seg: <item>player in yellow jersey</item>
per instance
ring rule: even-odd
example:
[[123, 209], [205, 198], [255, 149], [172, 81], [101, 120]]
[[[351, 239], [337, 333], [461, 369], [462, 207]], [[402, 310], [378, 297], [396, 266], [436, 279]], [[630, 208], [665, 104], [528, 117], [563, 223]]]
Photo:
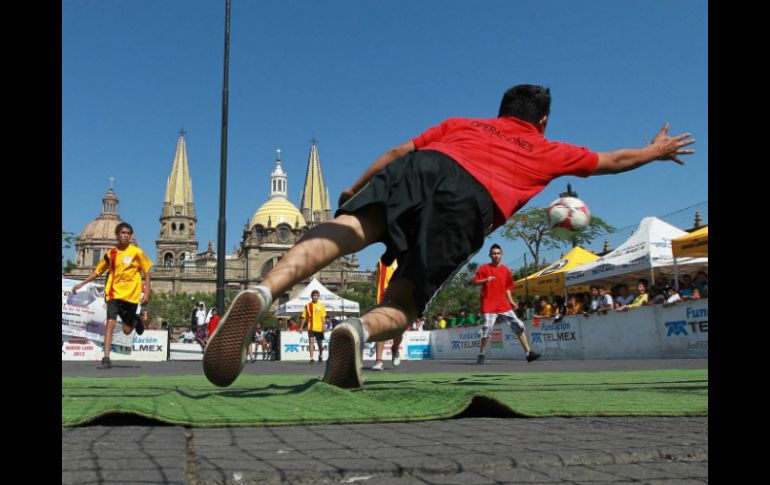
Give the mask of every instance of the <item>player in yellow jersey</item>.
[[314, 339], [318, 342], [319, 353], [318, 362], [322, 362], [324, 334], [324, 323], [326, 315], [326, 310], [324, 304], [319, 302], [320, 294], [319, 290], [312, 290], [311, 295], [312, 301], [305, 306], [302, 315], [301, 330], [303, 330], [307, 323], [309, 343], [310, 364], [314, 364]]
[[[73, 295], [83, 286], [107, 271], [109, 272], [105, 289], [105, 300], [107, 304], [107, 319], [104, 340], [104, 355], [100, 368], [111, 368], [110, 353], [113, 332], [118, 314], [121, 318], [123, 332], [128, 336], [135, 328], [139, 336], [144, 332], [144, 325], [137, 313], [137, 307], [140, 303], [143, 307], [149, 302], [151, 291], [149, 271], [153, 264], [140, 248], [129, 243], [134, 230], [131, 225], [122, 221], [115, 229], [117, 245], [109, 251], [99, 263], [93, 273], [83, 281], [72, 288]], [[142, 272], [144, 276], [144, 292], [142, 282]]]

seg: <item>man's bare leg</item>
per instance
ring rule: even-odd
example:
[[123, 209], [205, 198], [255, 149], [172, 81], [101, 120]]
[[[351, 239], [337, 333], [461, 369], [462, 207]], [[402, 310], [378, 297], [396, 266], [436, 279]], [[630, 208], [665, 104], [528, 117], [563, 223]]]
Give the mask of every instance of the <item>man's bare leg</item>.
[[378, 207], [370, 206], [353, 215], [341, 215], [331, 222], [318, 225], [309, 231], [279, 262], [267, 275], [256, 289], [242, 292], [237, 295], [205, 349], [203, 359], [203, 370], [209, 381], [221, 387], [229, 386], [238, 377], [244, 366], [247, 343], [254, 331], [256, 324], [266, 312], [273, 301], [297, 283], [316, 273], [341, 256], [361, 250], [380, 239], [385, 229]]
[[344, 214], [327, 223], [320, 224], [309, 231], [279, 262], [259, 284], [269, 289], [273, 297], [276, 298], [292, 288], [296, 283], [309, 277], [327, 266], [341, 256], [359, 251], [379, 240], [384, 230], [384, 222], [380, 220], [380, 215], [374, 206], [368, 206], [355, 215]]

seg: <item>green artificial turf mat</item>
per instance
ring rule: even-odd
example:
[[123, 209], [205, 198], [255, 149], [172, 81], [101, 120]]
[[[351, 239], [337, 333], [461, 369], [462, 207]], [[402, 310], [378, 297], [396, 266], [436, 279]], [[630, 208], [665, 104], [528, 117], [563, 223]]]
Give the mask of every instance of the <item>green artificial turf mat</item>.
[[[459, 415], [473, 403], [509, 409], [512, 414], [529, 417], [564, 416], [706, 416], [708, 412], [708, 370], [663, 370], [626, 372], [504, 373], [432, 373], [418, 374], [384, 373], [369, 376], [363, 389], [343, 390], [306, 376], [242, 376], [229, 388], [219, 388], [210, 384], [203, 376], [102, 378], [62, 377], [62, 426], [72, 426], [87, 424], [99, 418], [112, 415], [134, 415], [170, 424], [197, 427], [294, 425], [414, 421], [448, 418]], [[474, 415], [484, 414], [483, 409], [476, 408]]]

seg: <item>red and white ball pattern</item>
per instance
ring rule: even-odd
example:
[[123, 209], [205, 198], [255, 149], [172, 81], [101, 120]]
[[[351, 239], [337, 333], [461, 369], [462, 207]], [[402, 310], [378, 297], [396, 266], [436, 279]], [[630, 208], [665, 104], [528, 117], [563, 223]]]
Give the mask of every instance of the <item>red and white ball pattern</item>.
[[589, 225], [591, 217], [588, 207], [582, 200], [574, 197], [563, 197], [552, 202], [548, 207], [546, 211], [546, 222], [552, 234], [557, 237], [565, 239], [571, 239], [581, 232]]

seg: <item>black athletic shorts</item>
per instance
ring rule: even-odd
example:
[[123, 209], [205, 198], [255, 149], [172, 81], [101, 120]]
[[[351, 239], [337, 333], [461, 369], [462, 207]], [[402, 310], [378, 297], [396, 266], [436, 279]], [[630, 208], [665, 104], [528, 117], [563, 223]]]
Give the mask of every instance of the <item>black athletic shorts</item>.
[[313, 337], [320, 342], [324, 341], [324, 331], [318, 332], [308, 330], [308, 337], [312, 336]]
[[381, 241], [387, 246], [381, 260], [387, 265], [397, 258], [398, 266], [392, 278], [405, 278], [415, 285], [414, 299], [421, 316], [429, 307], [432, 299], [444, 283], [482, 248], [485, 237], [492, 228], [494, 203], [486, 188], [461, 166], [445, 154], [431, 150], [413, 151], [403, 158], [394, 161], [371, 179], [366, 186], [337, 210], [335, 215], [354, 213], [369, 205], [375, 205], [381, 212], [382, 219], [386, 221], [387, 229]]
[[134, 326], [137, 318], [139, 317], [136, 313], [138, 305], [137, 303], [131, 303], [121, 300], [111, 300], [107, 302], [107, 320], [115, 320], [119, 315], [122, 322], [130, 326]]

